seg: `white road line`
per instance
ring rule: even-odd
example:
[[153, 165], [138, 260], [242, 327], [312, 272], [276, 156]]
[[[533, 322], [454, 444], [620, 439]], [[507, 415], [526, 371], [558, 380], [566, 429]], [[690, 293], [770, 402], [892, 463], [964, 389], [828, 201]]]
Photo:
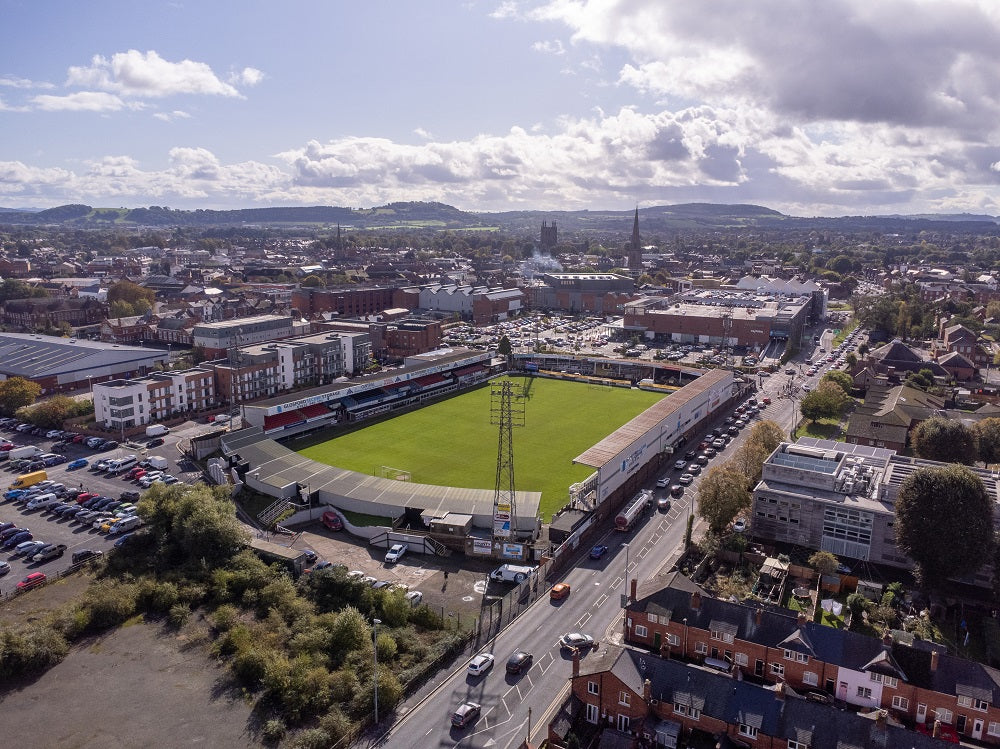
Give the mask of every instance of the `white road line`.
[[595, 600], [595, 608], [599, 608], [608, 600], [608, 596], [604, 593]]

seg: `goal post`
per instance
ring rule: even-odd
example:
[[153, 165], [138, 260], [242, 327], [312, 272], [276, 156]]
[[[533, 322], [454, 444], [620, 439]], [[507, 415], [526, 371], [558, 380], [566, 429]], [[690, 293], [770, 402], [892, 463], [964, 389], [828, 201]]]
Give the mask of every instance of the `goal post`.
[[378, 469], [377, 474], [379, 477], [391, 479], [399, 481], [411, 481], [411, 472], [407, 470], [381, 465]]

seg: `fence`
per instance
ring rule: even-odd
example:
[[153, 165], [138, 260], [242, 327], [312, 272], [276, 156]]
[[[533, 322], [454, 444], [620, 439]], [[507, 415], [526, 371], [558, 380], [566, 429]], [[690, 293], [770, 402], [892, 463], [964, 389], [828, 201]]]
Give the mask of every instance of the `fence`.
[[25, 594], [33, 590], [41, 588], [64, 577], [74, 574], [101, 557], [92, 557], [88, 559], [71, 565], [67, 568], [58, 572], [47, 574], [44, 582], [40, 584], [24, 590], [19, 590], [15, 587], [14, 589], [3, 594], [1, 600], [10, 600]]

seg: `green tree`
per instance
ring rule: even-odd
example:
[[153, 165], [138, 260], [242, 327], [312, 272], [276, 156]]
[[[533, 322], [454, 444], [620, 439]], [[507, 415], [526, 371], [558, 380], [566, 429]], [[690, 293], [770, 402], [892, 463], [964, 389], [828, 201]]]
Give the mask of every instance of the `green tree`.
[[936, 416], [919, 423], [912, 431], [910, 437], [914, 453], [921, 458], [948, 463], [974, 464], [978, 458], [977, 439], [975, 432], [960, 421]]
[[785, 440], [784, 432], [779, 425], [772, 420], [763, 420], [755, 423], [751, 429], [747, 438], [747, 442], [751, 442], [760, 446], [760, 448], [769, 455]]
[[39, 426], [54, 428], [60, 428], [64, 421], [78, 414], [78, 405], [76, 400], [64, 395], [56, 395], [39, 402], [27, 409], [26, 419]]
[[956, 464], [942, 467], [917, 469], [903, 480], [895, 506], [896, 516], [895, 525], [897, 546], [915, 562], [918, 581], [926, 588], [936, 588], [949, 578], [962, 576], [974, 572], [992, 558], [994, 537], [992, 517], [993, 505], [980, 478], [968, 468]]
[[325, 287], [326, 285], [324, 281], [318, 276], [314, 274], [311, 274], [302, 279], [301, 286], [306, 288], [313, 287], [311, 288]]
[[116, 300], [109, 303], [109, 318], [113, 319], [125, 317], [130, 317], [136, 314], [134, 307], [129, 302], [122, 300]]
[[839, 560], [835, 555], [828, 551], [815, 551], [809, 558], [808, 562], [810, 566], [816, 570], [820, 577], [832, 574], [836, 571], [839, 565]]
[[845, 395], [850, 396], [854, 386], [853, 380], [849, 374], [843, 370], [831, 369], [823, 375], [820, 382], [832, 382], [842, 389]]
[[[121, 281], [109, 287], [107, 298], [110, 306], [117, 301], [126, 302], [131, 307], [133, 315], [141, 315], [150, 310], [155, 299], [155, 291], [143, 287], [129, 281]], [[111, 315], [115, 318], [120, 315]]]
[[848, 352], [845, 357], [845, 361], [852, 372], [855, 369], [858, 363], [858, 356], [853, 352]]
[[42, 387], [35, 382], [19, 377], [12, 377], [0, 382], [0, 412], [7, 416], [12, 416], [20, 408], [34, 403], [41, 394]]
[[990, 417], [977, 422], [973, 428], [977, 440], [978, 454], [979, 459], [988, 464], [1000, 462], [1000, 418]]
[[859, 356], [866, 356], [870, 352], [870, 348], [867, 343], [861, 343], [857, 349]]
[[817, 388], [804, 396], [800, 404], [800, 411], [804, 417], [812, 421], [825, 417], [830, 418], [840, 416], [847, 402], [847, 397], [839, 385], [830, 381], [821, 381]]
[[711, 531], [717, 535], [722, 533], [728, 525], [743, 510], [749, 509], [751, 505], [751, 498], [747, 488], [747, 481], [743, 474], [726, 466], [717, 466], [710, 469], [701, 481], [698, 491], [698, 514], [709, 523]]
[[748, 489], [752, 489], [760, 479], [764, 462], [770, 454], [761, 444], [745, 440], [737, 449], [731, 458], [725, 463], [726, 467], [742, 475], [746, 481]]
[[500, 337], [497, 346], [497, 355], [510, 358], [513, 352], [511, 343], [507, 335], [505, 334]]

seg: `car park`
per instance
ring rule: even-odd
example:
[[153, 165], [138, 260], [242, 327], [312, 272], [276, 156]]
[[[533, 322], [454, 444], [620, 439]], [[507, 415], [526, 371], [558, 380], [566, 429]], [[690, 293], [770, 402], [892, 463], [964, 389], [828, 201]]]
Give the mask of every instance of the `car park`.
[[39, 563], [62, 556], [65, 552], [67, 548], [67, 544], [50, 544], [37, 550], [30, 558], [32, 562]]
[[30, 530], [24, 529], [13, 535], [3, 542], [2, 548], [7, 549], [13, 548], [20, 543], [33, 539], [33, 535]]
[[598, 647], [594, 637], [583, 633], [571, 632], [561, 636], [559, 642], [561, 648], [580, 650]]
[[473, 657], [467, 668], [467, 673], [472, 676], [481, 676], [493, 668], [495, 660], [494, 654], [488, 653], [482, 653]]
[[470, 701], [466, 701], [459, 706], [451, 716], [451, 722], [453, 726], [460, 728], [464, 728], [477, 719], [481, 712], [481, 704]]
[[670, 492], [671, 496], [675, 497], [679, 497], [683, 496], [685, 490], [683, 485], [676, 484], [671, 487]]
[[73, 564], [80, 564], [86, 561], [103, 556], [103, 552], [99, 550], [85, 549], [74, 551], [71, 558]]
[[46, 582], [47, 576], [43, 573], [39, 572], [35, 572], [30, 574], [17, 584], [16, 589], [19, 593], [42, 585]]
[[592, 559], [601, 559], [607, 552], [609, 548], [605, 545], [600, 545], [600, 544], [592, 547], [589, 553], [589, 557]]
[[531, 668], [533, 660], [533, 655], [525, 651], [517, 650], [509, 657], [505, 667], [508, 674], [518, 675]]

